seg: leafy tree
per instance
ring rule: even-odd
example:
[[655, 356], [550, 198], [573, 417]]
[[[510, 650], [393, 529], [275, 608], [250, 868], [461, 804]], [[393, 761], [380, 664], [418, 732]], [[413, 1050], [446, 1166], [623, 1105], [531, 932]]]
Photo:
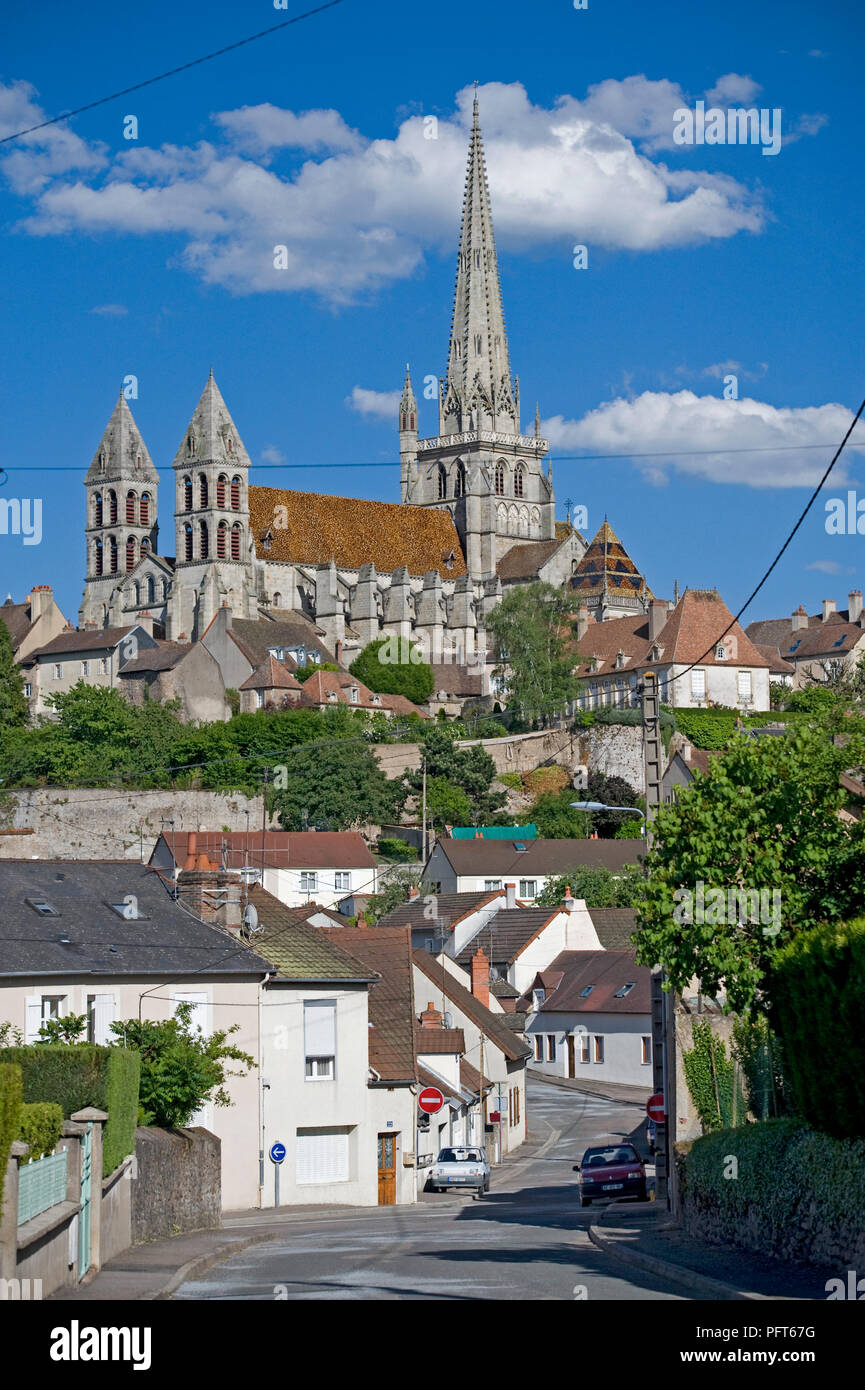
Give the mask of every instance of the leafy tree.
[[[799, 725], [785, 737], [753, 740], [737, 734], [724, 755], [711, 760], [707, 776], [699, 773], [673, 804], [660, 807], [654, 823], [655, 843], [649, 855], [646, 895], [639, 907], [638, 962], [665, 966], [670, 988], [681, 990], [696, 975], [705, 994], [716, 995], [725, 988], [731, 1010], [766, 1012], [771, 1008], [770, 972], [778, 950], [797, 934], [824, 922], [853, 917], [865, 909], [865, 822], [844, 823], [836, 814], [843, 798], [838, 775], [862, 757], [862, 741], [856, 734], [840, 749], [822, 726]], [[730, 909], [730, 890], [766, 890], [764, 920], [735, 900]], [[708, 889], [723, 889], [699, 913], [683, 892], [694, 893], [700, 882]]]
[[[593, 800], [611, 806], [645, 807], [645, 801], [634, 788], [619, 776], [610, 776], [598, 771], [589, 772], [586, 792], [572, 795], [571, 800]], [[592, 813], [594, 827], [601, 838], [616, 837], [624, 822], [628, 828], [625, 832], [627, 838], [636, 838], [640, 833], [641, 820], [638, 816], [621, 811]]]
[[[462, 749], [457, 746], [458, 730], [452, 726], [428, 725], [422, 735], [423, 754], [426, 766], [428, 813], [431, 802], [431, 787], [433, 782], [447, 784], [464, 794], [468, 804], [460, 802], [460, 815], [466, 814], [464, 823], [478, 823], [501, 809], [506, 801], [506, 794], [489, 790], [496, 775], [495, 762], [478, 743]], [[421, 768], [405, 774], [404, 785], [415, 797], [420, 798], [422, 790], [423, 772]], [[443, 785], [432, 794], [441, 809], [444, 805], [445, 793]], [[450, 805], [455, 809], [457, 804], [451, 800]]]
[[570, 803], [578, 798], [578, 793], [569, 788], [563, 790], [546, 792], [536, 798], [527, 816], [529, 820], [537, 825], [539, 835], [543, 838], [566, 839], [587, 838], [591, 832], [593, 821], [593, 814], [573, 809]]
[[400, 694], [417, 704], [425, 703], [434, 690], [434, 678], [431, 666], [423, 661], [420, 649], [406, 639], [386, 637], [376, 639], [367, 645], [349, 667], [350, 672], [374, 692]]
[[14, 659], [10, 633], [5, 623], [0, 617], [0, 730], [26, 727], [29, 715], [28, 701], [24, 694], [22, 673]]
[[389, 781], [380, 767], [371, 749], [364, 744], [337, 741], [299, 750], [286, 760], [287, 787], [276, 790], [273, 796], [273, 806], [283, 829], [298, 830], [308, 825], [324, 824], [333, 831], [355, 828], [366, 823], [382, 824], [392, 820], [398, 815], [405, 792], [399, 781]]
[[402, 868], [390, 874], [386, 882], [379, 879], [380, 891], [370, 898], [364, 909], [363, 915], [368, 924], [372, 925], [407, 901], [410, 888], [420, 883], [421, 865], [414, 868]]
[[78, 1015], [71, 1013], [64, 1016], [51, 1018], [44, 1020], [39, 1028], [38, 1042], [43, 1043], [75, 1044], [80, 1041], [87, 1023], [87, 1014]]
[[440, 830], [446, 825], [466, 825], [471, 823], [472, 807], [469, 797], [460, 787], [455, 786], [444, 777], [428, 778], [426, 806], [428, 822]]
[[192, 1003], [184, 1002], [177, 1005], [173, 1019], [155, 1021], [132, 1019], [110, 1025], [120, 1044], [138, 1050], [141, 1056], [140, 1100], [145, 1124], [169, 1128], [183, 1127], [207, 1100], [220, 1107], [232, 1105], [226, 1084], [229, 1077], [245, 1075], [244, 1071], [229, 1071], [227, 1063], [237, 1062], [248, 1069], [256, 1065], [252, 1057], [226, 1041], [230, 1035], [239, 1030], [239, 1023], [206, 1037], [200, 1027], [191, 1025]]
[[573, 671], [574, 659], [564, 646], [570, 623], [579, 606], [577, 597], [569, 591], [539, 581], [508, 592], [487, 618], [487, 628], [493, 639], [497, 663], [493, 674], [508, 683], [508, 711], [545, 724], [562, 711], [577, 697], [578, 683]]
[[336, 664], [328, 662], [320, 662], [298, 667], [293, 673], [296, 679], [302, 683], [319, 671], [329, 671], [334, 672], [339, 671], [340, 667]]
[[536, 901], [541, 906], [555, 906], [562, 903], [568, 885], [574, 898], [585, 900], [588, 908], [628, 908], [637, 906], [643, 895], [645, 887], [645, 879], [641, 868], [637, 866], [626, 866], [614, 873], [603, 866], [584, 866], [576, 866], [565, 874], [550, 877]]

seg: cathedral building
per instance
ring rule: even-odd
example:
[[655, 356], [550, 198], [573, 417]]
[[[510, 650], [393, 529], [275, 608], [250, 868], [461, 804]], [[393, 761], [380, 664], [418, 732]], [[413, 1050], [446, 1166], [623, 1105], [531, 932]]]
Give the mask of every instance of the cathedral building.
[[[476, 99], [470, 142], [447, 369], [439, 389], [437, 436], [419, 439], [417, 404], [407, 368], [399, 410], [400, 502], [369, 501], [249, 485], [250, 459], [212, 372], [174, 457], [173, 541], [158, 524], [159, 476], [125, 399], [120, 395], [87, 474], [87, 573], [79, 619], [81, 627], [119, 627], [139, 622], [159, 636], [180, 643], [198, 640], [224, 607], [237, 619], [269, 621], [303, 616], [324, 634], [326, 646], [346, 665], [365, 644], [383, 634], [415, 639], [433, 661], [468, 661], [484, 646], [485, 618], [507, 587], [541, 578], [560, 587], [574, 581], [588, 544], [572, 526], [556, 522], [552, 471], [536, 408], [533, 433], [522, 432], [518, 379], [511, 374], [483, 146]], [[649, 590], [630, 579], [624, 612], [648, 603]], [[616, 616], [607, 584], [604, 616]]]

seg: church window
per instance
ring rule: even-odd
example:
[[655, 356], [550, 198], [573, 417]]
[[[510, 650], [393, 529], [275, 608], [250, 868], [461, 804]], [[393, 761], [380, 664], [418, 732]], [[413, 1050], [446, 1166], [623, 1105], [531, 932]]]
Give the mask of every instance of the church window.
[[189, 511], [193, 510], [193, 487], [191, 477], [187, 475], [183, 480], [183, 490], [184, 510]]
[[94, 546], [94, 570], [96, 575], [102, 575], [103, 571], [103, 548], [101, 540], [97, 539]]
[[150, 497], [148, 493], [144, 492], [141, 497], [140, 504], [140, 525], [149, 525], [149, 509]]
[[217, 531], [217, 558], [222, 559], [226, 558], [226, 538], [228, 527], [226, 521], [220, 521]]
[[94, 497], [94, 524], [100, 527], [103, 523], [103, 502], [101, 493], [96, 493]]
[[127, 572], [132, 570], [135, 567], [136, 557], [135, 553], [136, 547], [135, 537], [131, 536], [127, 538], [126, 547], [126, 568]]
[[191, 524], [187, 523], [184, 528], [184, 557], [187, 562], [193, 560], [193, 532]]
[[482, 354], [483, 345], [482, 340], [482, 336], [479, 334], [475, 334], [475, 350], [478, 355]]
[[168, 600], [168, 583], [167, 579], [163, 578], [161, 582], [162, 596], [162, 601], [164, 602]]
[[99, 455], [99, 465], [100, 471], [105, 471], [106, 457], [104, 451], [101, 451]]
[[504, 495], [505, 487], [505, 469], [503, 463], [496, 463], [495, 474], [495, 491], [496, 495]]
[[523, 497], [524, 493], [524, 470], [522, 464], [518, 464], [515, 470], [514, 479], [514, 495], [517, 497]]
[[231, 532], [231, 556], [232, 560], [240, 560], [241, 556], [241, 528], [239, 523], [235, 523]]
[[459, 463], [456, 468], [454, 494], [455, 497], [461, 497], [465, 495], [466, 487], [466, 479], [465, 468], [463, 464]]
[[134, 602], [134, 606], [139, 606], [141, 601], [140, 586], [140, 582], [135, 581], [133, 585]]
[[136, 516], [135, 517], [136, 507], [136, 495], [134, 491], [129, 490], [126, 497], [125, 518], [127, 524], [135, 524]]
[[116, 537], [112, 536], [108, 540], [109, 548], [109, 565], [110, 573], [117, 573], [118, 567], [118, 550]]
[[208, 527], [206, 521], [203, 520], [199, 522], [199, 558], [204, 559], [209, 558], [209, 542]]
[[232, 477], [230, 494], [231, 500], [231, 508], [234, 510], [240, 510], [241, 502], [241, 480], [239, 476]]
[[227, 440], [227, 451], [230, 455], [232, 452], [232, 440], [230, 436]]
[[281, 595], [278, 591], [273, 594], [273, 606], [277, 607], [281, 606]]
[[217, 481], [216, 490], [216, 507], [223, 510], [226, 506], [226, 487], [227, 479], [225, 475], [220, 474]]
[[194, 435], [190, 433], [187, 438], [187, 449], [189, 455], [194, 455], [195, 451], [195, 439]]
[[111, 489], [108, 494], [109, 502], [109, 524], [113, 525], [117, 523], [118, 515], [117, 500], [116, 493]]
[[440, 465], [438, 469], [438, 499], [447, 498], [448, 493], [447, 484], [447, 473], [444, 465]]
[[411, 431], [415, 431], [416, 425], [415, 414], [411, 412], [410, 417], [410, 425], [409, 427]]
[[142, 538], [140, 547], [142, 558], [146, 555], [149, 550], [149, 542], [146, 538]]
[[199, 474], [199, 505], [200, 509], [205, 509], [208, 505], [208, 481], [205, 473]]
[[479, 269], [481, 268], [481, 253], [480, 249], [475, 249], [474, 255], [475, 267]]

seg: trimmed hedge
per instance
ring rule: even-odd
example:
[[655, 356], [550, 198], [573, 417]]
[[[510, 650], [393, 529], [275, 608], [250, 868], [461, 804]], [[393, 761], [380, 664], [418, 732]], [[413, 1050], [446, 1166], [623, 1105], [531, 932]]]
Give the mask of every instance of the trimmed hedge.
[[772, 1002], [772, 1022], [782, 1041], [786, 1071], [799, 1110], [818, 1128], [838, 1137], [865, 1136], [865, 1031], [862, 1026], [863, 1002], [865, 995], [865, 916], [849, 922], [827, 924], [798, 935], [779, 951], [772, 968], [769, 991]]
[[7, 1164], [9, 1157], [11, 1145], [18, 1137], [22, 1092], [22, 1074], [20, 1066], [0, 1060], [0, 1214], [2, 1214], [3, 1192]]
[[[735, 733], [738, 714], [734, 709], [690, 709], [676, 707], [671, 713], [675, 720], [676, 728], [683, 733], [695, 747], [710, 750], [721, 750], [727, 745]], [[800, 722], [804, 717], [801, 713], [788, 711], [776, 712], [752, 712], [742, 716], [742, 724], [747, 728], [762, 728], [771, 724]]]
[[41, 1044], [0, 1050], [0, 1062], [13, 1062], [21, 1067], [24, 1100], [29, 1103], [50, 1101], [60, 1106], [64, 1118], [69, 1118], [75, 1111], [91, 1106], [105, 1110], [109, 1115], [103, 1134], [103, 1176], [107, 1176], [134, 1149], [137, 1118], [140, 1069], [140, 1054], [127, 1049], [84, 1043], [75, 1045]]
[[64, 1117], [60, 1106], [52, 1102], [38, 1102], [21, 1105], [19, 1113], [19, 1131], [18, 1138], [29, 1145], [30, 1153], [22, 1162], [26, 1163], [34, 1161], [53, 1152], [61, 1136]]
[[702, 1238], [718, 1242], [728, 1242], [788, 1260], [840, 1263], [865, 1255], [865, 1141], [854, 1139], [837, 1139], [814, 1130], [794, 1119], [778, 1119], [715, 1132], [695, 1140], [687, 1152], [678, 1154], [680, 1185], [687, 1228], [699, 1232]]

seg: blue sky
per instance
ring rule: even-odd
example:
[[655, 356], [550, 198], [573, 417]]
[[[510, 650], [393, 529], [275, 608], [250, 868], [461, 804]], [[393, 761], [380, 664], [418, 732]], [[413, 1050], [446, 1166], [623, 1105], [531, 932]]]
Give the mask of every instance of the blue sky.
[[[714, 584], [735, 612], [784, 537], [865, 391], [859, 344], [862, 323], [861, 16], [851, 4], [771, 0], [686, 9], [678, 5], [549, 0], [530, 8], [506, 0], [410, 6], [347, 0], [329, 12], [0, 150], [5, 315], [0, 496], [43, 498], [42, 544], [0, 534], [0, 587], [19, 600], [33, 583], [48, 582], [74, 621], [84, 580], [84, 477], [125, 375], [139, 379], [132, 410], [162, 476], [160, 550], [174, 553], [171, 463], [211, 365], [253, 462], [253, 482], [398, 501], [398, 453], [392, 401], [408, 358], [416, 386], [445, 367], [472, 84], [478, 81], [512, 365], [520, 377], [525, 429], [538, 402], [552, 447], [557, 498], [587, 506], [592, 533], [606, 514], [657, 594]], [[2, 17], [1, 136], [237, 40], [294, 12], [262, 4], [155, 2], [122, 11], [101, 1], [82, 8], [51, 2]], [[861, 536], [827, 536], [822, 499], [744, 621], [818, 605], [862, 585]], [[756, 145], [675, 145], [672, 112], [696, 103], [781, 109], [782, 147], [772, 156]], [[865, 488], [865, 465], [853, 450], [827, 497]], [[436, 433], [435, 403], [421, 401], [421, 433]], [[289, 269], [273, 269], [273, 245], [289, 247]], [[737, 376], [739, 400], [723, 400], [724, 376]], [[573, 246], [588, 247], [588, 268], [574, 269]], [[125, 116], [138, 118], [138, 140], [123, 139]], [[822, 446], [788, 453], [765, 449], [792, 443]], [[435, 139], [424, 139], [424, 118], [436, 117]]]

